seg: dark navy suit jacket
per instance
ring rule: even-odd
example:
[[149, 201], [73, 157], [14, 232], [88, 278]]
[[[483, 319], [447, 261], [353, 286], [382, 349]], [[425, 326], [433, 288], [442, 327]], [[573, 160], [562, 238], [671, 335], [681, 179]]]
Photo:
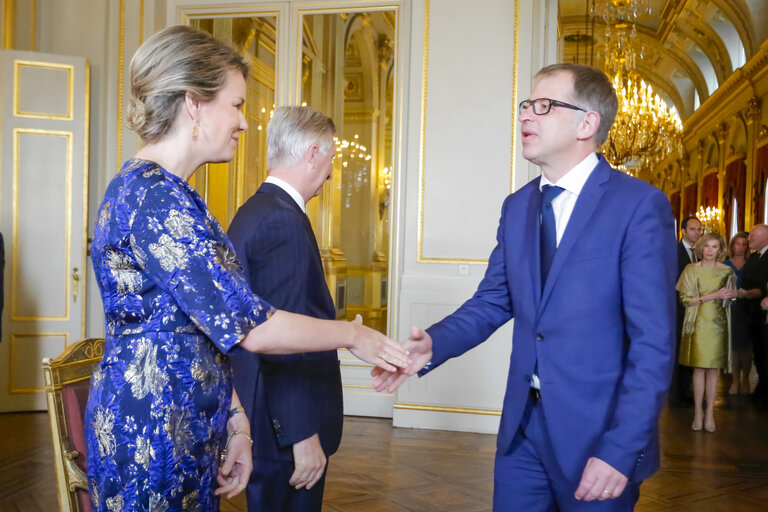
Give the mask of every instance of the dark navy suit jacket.
[[[251, 422], [254, 456], [274, 460], [292, 461], [292, 445], [317, 433], [327, 456], [338, 450], [342, 432], [343, 416], [342, 389], [339, 362], [336, 351], [330, 351], [278, 356], [254, 354], [238, 348], [231, 358], [235, 388]], [[322, 262], [312, 228], [306, 215], [286, 192], [274, 184], [263, 183], [258, 190], [236, 213], [228, 232], [253, 291], [279, 309], [323, 319], [335, 319], [335, 308], [324, 278]]]
[[[679, 278], [686, 266], [692, 262], [691, 258], [687, 250], [683, 244], [682, 240], [677, 243], [677, 278]], [[681, 337], [684, 314], [684, 308], [679, 299], [679, 293], [676, 292], [676, 329], [678, 338]]]
[[491, 253], [486, 274], [474, 296], [452, 314], [427, 330], [433, 339], [433, 367], [476, 346], [507, 321], [514, 317], [512, 351], [497, 447], [498, 455], [508, 455], [528, 398], [531, 378], [537, 359], [544, 416], [557, 459], [567, 478], [578, 481], [589, 457], [596, 456], [633, 479], [642, 480], [654, 472], [659, 466], [658, 418], [671, 378], [675, 340], [675, 234], [670, 203], [658, 189], [614, 169], [602, 157], [583, 187], [556, 252], [544, 289], [540, 284], [540, 193], [538, 177], [504, 201], [496, 246]]

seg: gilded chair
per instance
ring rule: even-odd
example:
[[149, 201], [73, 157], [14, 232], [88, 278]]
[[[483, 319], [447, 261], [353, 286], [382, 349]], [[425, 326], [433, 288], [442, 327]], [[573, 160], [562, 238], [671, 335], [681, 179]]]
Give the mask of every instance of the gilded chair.
[[92, 510], [88, 494], [84, 428], [84, 414], [89, 392], [90, 378], [94, 367], [101, 361], [104, 350], [104, 338], [90, 338], [79, 341], [71, 346], [62, 354], [54, 359], [44, 358], [42, 362], [53, 442], [60, 510], [64, 512], [88, 512]]

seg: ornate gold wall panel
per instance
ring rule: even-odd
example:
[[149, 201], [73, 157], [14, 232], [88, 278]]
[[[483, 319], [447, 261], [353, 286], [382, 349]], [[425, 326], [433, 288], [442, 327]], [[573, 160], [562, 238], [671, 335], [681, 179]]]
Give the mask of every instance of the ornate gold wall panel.
[[[426, 171], [426, 147], [428, 116], [428, 105], [430, 45], [431, 0], [424, 0], [424, 28], [421, 103], [421, 133], [419, 147], [419, 185], [418, 208], [417, 251], [417, 261], [421, 263], [474, 264], [487, 265], [487, 258], [466, 258], [446, 256], [425, 256], [424, 249]], [[511, 91], [512, 101], [510, 162], [510, 193], [514, 192], [515, 176], [515, 164], [517, 117], [516, 109], [517, 99], [517, 81], [519, 61], [518, 57], [520, 4], [519, 0], [514, 0], [514, 25], [512, 85]], [[473, 148], [481, 152], [483, 148]]]
[[[14, 108], [13, 115], [17, 117], [57, 120], [73, 120], [74, 82], [74, 67], [70, 65], [20, 60], [14, 60], [14, 93], [13, 102]], [[41, 101], [41, 97], [46, 101], [46, 111], [25, 110], [26, 99], [27, 95], [39, 105]], [[38, 91], [29, 89], [35, 86], [47, 89], [47, 94], [41, 95]], [[24, 79], [25, 87], [20, 87], [20, 81]]]

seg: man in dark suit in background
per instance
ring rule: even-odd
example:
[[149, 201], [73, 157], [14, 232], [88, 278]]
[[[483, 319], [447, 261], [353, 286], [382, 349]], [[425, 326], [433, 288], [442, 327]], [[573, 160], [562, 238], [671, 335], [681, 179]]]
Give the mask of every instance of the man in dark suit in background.
[[[668, 397], [670, 405], [679, 406], [692, 404], [692, 369], [678, 363], [684, 313], [684, 309], [679, 299], [679, 294], [676, 294], [676, 333], [675, 366]], [[677, 254], [678, 267], [677, 274], [678, 279], [687, 265], [696, 261], [695, 254], [693, 248], [695, 244], [702, 235], [702, 224], [695, 215], [684, 218], [681, 224], [681, 238], [678, 243]]]
[[758, 375], [758, 383], [753, 393], [753, 397], [761, 404], [768, 402], [768, 368], [766, 368], [766, 336], [765, 313], [761, 307], [761, 299], [767, 308], [768, 305], [765, 301], [768, 276], [768, 226], [761, 224], [757, 224], [751, 230], [748, 237], [749, 246], [754, 252], [747, 260], [742, 268], [741, 288], [737, 290], [737, 299], [745, 312], [748, 322], [746, 331], [748, 337], [752, 342], [754, 362]]
[[[323, 319], [335, 319], [335, 308], [324, 277], [322, 262], [315, 237], [305, 210], [305, 204], [319, 193], [325, 181], [331, 177], [335, 152], [335, 126], [330, 118], [308, 107], [282, 107], [276, 110], [267, 128], [267, 165], [269, 176], [256, 192], [237, 212], [228, 231], [253, 291], [279, 309]], [[251, 423], [253, 441], [254, 467], [246, 492], [249, 511], [321, 511], [327, 457], [336, 451], [340, 443], [343, 420], [343, 408], [340, 369], [336, 351], [276, 356], [239, 351], [232, 359], [234, 385]]]

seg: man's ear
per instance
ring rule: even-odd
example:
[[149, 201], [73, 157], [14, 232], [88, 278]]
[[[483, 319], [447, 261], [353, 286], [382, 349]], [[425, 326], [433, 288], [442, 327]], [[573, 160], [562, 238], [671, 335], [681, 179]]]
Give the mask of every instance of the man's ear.
[[577, 135], [577, 139], [584, 140], [594, 137], [598, 130], [600, 125], [601, 119], [600, 115], [594, 111], [589, 111], [584, 114], [578, 128]]
[[305, 162], [311, 165], [314, 165], [316, 159], [319, 152], [319, 147], [315, 144], [311, 144], [307, 149], [305, 153], [304, 158]]
[[200, 100], [194, 98], [190, 92], [185, 93], [185, 107], [189, 115], [191, 120], [199, 120]]

